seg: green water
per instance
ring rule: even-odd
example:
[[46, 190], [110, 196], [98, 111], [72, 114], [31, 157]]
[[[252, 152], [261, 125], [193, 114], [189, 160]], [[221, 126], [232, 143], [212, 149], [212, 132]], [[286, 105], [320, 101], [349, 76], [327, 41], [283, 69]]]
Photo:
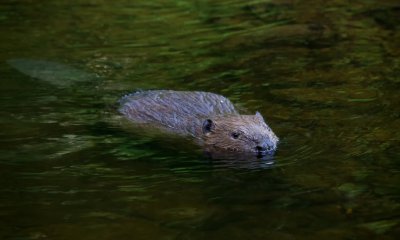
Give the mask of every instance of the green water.
[[[400, 97], [400, 2], [393, 0], [340, 1], [292, 1], [288, 0], [242, 1], [231, 0], [211, 1], [120, 0], [116, 1], [97, 0], [53, 1], [3, 0], [0, 4], [0, 180], [0, 239], [246, 239], [397, 239], [400, 234]], [[240, 107], [252, 112], [259, 110], [281, 140], [274, 163], [212, 160], [208, 159], [199, 148], [183, 139], [150, 135], [129, 131], [116, 123], [113, 109], [118, 98], [124, 94], [137, 89], [203, 90], [223, 94]], [[21, 73], [5, 62], [16, 58], [45, 60], [66, 65], [99, 76], [91, 82], [66, 89], [61, 89]]]

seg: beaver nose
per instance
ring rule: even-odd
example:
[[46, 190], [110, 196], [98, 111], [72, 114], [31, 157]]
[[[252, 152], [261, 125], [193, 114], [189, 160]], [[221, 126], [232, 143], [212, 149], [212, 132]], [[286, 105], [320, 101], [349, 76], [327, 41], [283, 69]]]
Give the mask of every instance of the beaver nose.
[[263, 146], [256, 146], [257, 153], [258, 152], [268, 151], [267, 150], [267, 148]]
[[261, 155], [262, 156], [266, 155], [268, 151], [266, 146], [262, 146], [258, 145], [260, 146], [256, 146], [256, 149], [257, 155]]
[[261, 155], [265, 155], [270, 152], [272, 152], [274, 148], [272, 147], [274, 146], [269, 145], [265, 144], [267, 145], [257, 145], [255, 149], [256, 149], [257, 154]]

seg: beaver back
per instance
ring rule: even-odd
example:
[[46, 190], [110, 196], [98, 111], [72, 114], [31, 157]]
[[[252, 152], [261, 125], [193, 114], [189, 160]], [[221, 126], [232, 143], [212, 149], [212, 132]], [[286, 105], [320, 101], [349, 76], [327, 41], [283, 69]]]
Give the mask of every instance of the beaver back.
[[194, 136], [198, 135], [198, 130], [204, 120], [213, 116], [226, 115], [239, 115], [232, 103], [225, 97], [213, 93], [196, 91], [183, 91], [161, 90], [155, 90], [153, 91], [141, 91], [126, 95], [120, 101], [120, 105], [119, 112], [121, 113], [131, 121], [138, 123], [151, 124], [161, 128], [186, 135], [190, 135]]

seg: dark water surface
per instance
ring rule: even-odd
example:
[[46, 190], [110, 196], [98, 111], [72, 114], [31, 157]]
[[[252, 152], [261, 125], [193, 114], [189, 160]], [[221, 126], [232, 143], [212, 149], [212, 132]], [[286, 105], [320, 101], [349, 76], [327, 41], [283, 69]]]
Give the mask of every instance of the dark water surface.
[[[2, 0], [0, 4], [0, 135], [0, 239], [321, 239], [398, 239], [400, 232], [400, 4], [398, 0], [341, 1], [293, 1], [289, 0], [245, 1], [230, 0], [206, 1], [118, 0], [62, 1]], [[274, 162], [210, 161], [199, 148], [185, 140], [130, 131], [116, 123], [113, 107], [120, 96], [136, 89], [204, 90], [225, 95], [239, 106], [253, 112], [259, 110], [281, 140]], [[6, 64], [11, 59], [37, 59], [66, 65], [64, 76], [73, 68], [96, 77], [85, 83], [59, 88], [49, 81], [40, 81]]]

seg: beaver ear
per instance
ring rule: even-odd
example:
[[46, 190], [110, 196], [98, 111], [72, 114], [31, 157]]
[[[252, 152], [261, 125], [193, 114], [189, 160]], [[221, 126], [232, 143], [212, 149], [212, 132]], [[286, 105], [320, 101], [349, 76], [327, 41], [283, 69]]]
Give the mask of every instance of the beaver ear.
[[265, 122], [264, 119], [261, 114], [257, 111], [255, 115], [257, 119], [261, 122]]
[[210, 119], [206, 119], [203, 123], [202, 128], [203, 134], [207, 135], [208, 134], [213, 131], [215, 126], [214, 122]]

